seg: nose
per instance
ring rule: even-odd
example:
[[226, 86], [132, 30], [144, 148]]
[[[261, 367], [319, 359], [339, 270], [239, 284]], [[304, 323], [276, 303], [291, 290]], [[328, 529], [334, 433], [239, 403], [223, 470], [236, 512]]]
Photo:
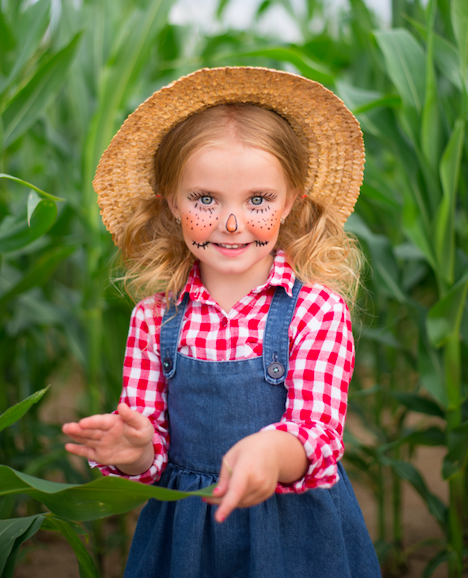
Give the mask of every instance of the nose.
[[238, 225], [236, 216], [232, 213], [231, 213], [228, 218], [226, 222], [226, 230], [231, 233], [233, 233], [237, 231]]
[[228, 210], [223, 211], [224, 214], [220, 215], [219, 226], [219, 230], [225, 233], [234, 234], [239, 233], [243, 231], [245, 227], [244, 218], [242, 211], [235, 211], [233, 207], [225, 208]]

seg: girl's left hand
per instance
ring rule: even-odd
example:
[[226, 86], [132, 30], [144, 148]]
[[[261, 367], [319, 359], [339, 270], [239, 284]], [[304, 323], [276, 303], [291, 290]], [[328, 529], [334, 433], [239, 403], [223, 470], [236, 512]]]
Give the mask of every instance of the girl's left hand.
[[215, 515], [216, 521], [223, 522], [236, 507], [248, 507], [261, 503], [273, 494], [278, 482], [289, 484], [301, 478], [307, 470], [308, 462], [303, 446], [297, 438], [289, 433], [277, 430], [259, 432], [242, 439], [227, 452], [223, 459], [219, 482], [213, 493], [215, 497], [205, 499], [208, 503], [219, 506]]

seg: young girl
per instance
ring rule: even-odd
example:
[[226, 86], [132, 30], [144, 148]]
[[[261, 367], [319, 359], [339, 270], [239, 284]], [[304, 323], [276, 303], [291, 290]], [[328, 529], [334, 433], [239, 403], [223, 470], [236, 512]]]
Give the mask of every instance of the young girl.
[[339, 577], [374, 578], [380, 576], [378, 562], [352, 488], [341, 464], [347, 393], [355, 359], [348, 307], [358, 283], [359, 252], [341, 226], [354, 208], [362, 178], [364, 155], [359, 124], [336, 96], [319, 84], [293, 74], [258, 68], [224, 68], [199, 70], [154, 94], [127, 119], [101, 160], [94, 183], [105, 224], [122, 252], [127, 271], [125, 283], [131, 295], [144, 298], [133, 311], [124, 365], [124, 387], [117, 413], [92, 416], [64, 426], [63, 431], [79, 444], [67, 444], [68, 451], [87, 458], [106, 475], [119, 475], [188, 492], [216, 483], [212, 499], [190, 498], [176, 502], [150, 500], [140, 516], [124, 577], [229, 578]]

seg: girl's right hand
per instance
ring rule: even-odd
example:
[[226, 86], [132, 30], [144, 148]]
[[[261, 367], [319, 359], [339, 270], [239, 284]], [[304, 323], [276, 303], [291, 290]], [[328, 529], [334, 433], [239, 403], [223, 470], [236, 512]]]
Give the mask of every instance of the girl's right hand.
[[126, 404], [122, 403], [117, 408], [118, 414], [111, 414], [95, 415], [81, 419], [78, 423], [68, 423], [63, 425], [62, 431], [80, 445], [67, 443], [64, 448], [71, 453], [97, 462], [103, 465], [113, 465], [127, 475], [136, 475], [142, 473], [150, 467], [154, 458], [154, 452], [152, 441], [154, 434], [154, 429], [149, 419], [138, 412], [131, 410]]

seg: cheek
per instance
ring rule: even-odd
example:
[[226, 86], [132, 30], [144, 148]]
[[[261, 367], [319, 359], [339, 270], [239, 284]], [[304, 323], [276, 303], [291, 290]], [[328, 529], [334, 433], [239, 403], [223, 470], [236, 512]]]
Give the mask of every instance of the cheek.
[[258, 240], [263, 242], [272, 240], [274, 238], [276, 241], [280, 225], [280, 211], [269, 211], [264, 214], [260, 213], [254, 214], [248, 219], [246, 224], [251, 232], [256, 238]]
[[188, 210], [187, 212], [181, 214], [181, 222], [183, 230], [185, 236], [198, 243], [203, 242], [209, 238], [216, 225], [218, 218], [208, 213], [202, 214]]

